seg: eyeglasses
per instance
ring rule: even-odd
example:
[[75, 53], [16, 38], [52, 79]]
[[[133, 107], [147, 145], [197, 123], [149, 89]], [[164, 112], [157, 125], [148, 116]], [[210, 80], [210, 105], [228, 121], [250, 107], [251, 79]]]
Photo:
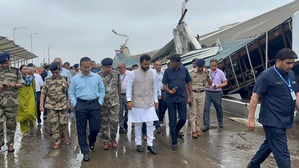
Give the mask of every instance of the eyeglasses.
[[120, 69], [125, 67], [117, 67], [117, 69]]
[[90, 67], [81, 67], [82, 70], [90, 70], [92, 68]]

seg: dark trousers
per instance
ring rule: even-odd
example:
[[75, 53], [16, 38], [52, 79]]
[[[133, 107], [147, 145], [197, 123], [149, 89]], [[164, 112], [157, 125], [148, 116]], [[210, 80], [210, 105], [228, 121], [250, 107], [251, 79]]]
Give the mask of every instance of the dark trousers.
[[43, 116], [45, 116], [46, 118], [47, 114], [47, 109], [45, 108], [45, 104], [47, 96], [48, 95], [45, 95], [44, 102], [43, 107], [44, 105], [44, 112]]
[[[167, 101], [167, 104], [169, 116], [169, 123], [172, 140], [172, 144], [177, 144], [178, 133], [179, 131], [184, 125], [186, 121], [187, 112], [186, 101], [177, 103], [175, 102]], [[178, 114], [179, 120], [177, 123], [177, 116], [176, 112], [178, 111]]]
[[289, 168], [291, 167], [290, 162], [290, 157], [287, 144], [286, 129], [264, 126], [264, 128], [266, 139], [262, 145], [260, 147], [258, 151], [251, 161], [250, 163], [250, 167], [253, 168], [260, 168], [260, 165], [270, 154], [272, 152], [279, 168]]
[[88, 154], [89, 152], [89, 148], [87, 143], [86, 134], [86, 128], [87, 120], [89, 120], [89, 129], [90, 133], [89, 138], [89, 144], [94, 144], [96, 140], [97, 136], [98, 133], [101, 126], [101, 114], [100, 116], [101, 106], [97, 100], [92, 102], [83, 101], [79, 98], [75, 107], [76, 113], [76, 119], [77, 131], [78, 139], [82, 154]]
[[119, 100], [120, 105], [119, 108], [119, 123], [120, 129], [127, 129], [128, 125], [127, 126], [128, 117], [128, 113], [127, 102], [126, 95], [124, 94], [122, 94]]
[[159, 111], [158, 116], [160, 121], [163, 122], [164, 116], [167, 109], [166, 99], [167, 93], [165, 91], [161, 91], [162, 95], [162, 99], [159, 100]]
[[204, 113], [203, 117], [204, 123], [204, 127], [209, 127], [210, 123], [210, 107], [212, 102], [215, 108], [216, 109], [218, 122], [223, 122], [223, 112], [221, 104], [222, 102], [222, 95], [221, 91], [217, 92], [212, 92], [206, 91], [205, 103], [204, 108]]
[[40, 107], [40, 100], [41, 92], [39, 91], [40, 92], [36, 92], [35, 95], [36, 104], [37, 110], [37, 119], [38, 123], [41, 123], [41, 117], [40, 119], [41, 114]]

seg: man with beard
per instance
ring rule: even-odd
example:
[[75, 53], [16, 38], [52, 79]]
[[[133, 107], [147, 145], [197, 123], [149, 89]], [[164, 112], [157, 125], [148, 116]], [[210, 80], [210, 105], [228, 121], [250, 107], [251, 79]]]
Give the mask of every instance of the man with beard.
[[288, 150], [286, 129], [291, 129], [293, 124], [295, 106], [298, 111], [299, 109], [299, 94], [298, 85], [295, 74], [292, 70], [294, 64], [297, 57], [296, 53], [292, 50], [287, 48], [279, 51], [276, 55], [276, 64], [272, 67], [262, 72], [255, 84], [249, 107], [249, 112], [247, 124], [247, 128], [249, 131], [253, 131], [255, 126], [254, 115], [260, 96], [261, 98], [261, 106], [258, 120], [263, 126], [265, 133], [265, 140], [251, 161], [248, 165], [248, 168], [260, 168], [260, 165], [272, 152], [279, 168], [291, 168], [290, 155]]
[[129, 74], [129, 78], [127, 84], [127, 91], [126, 95], [127, 101], [127, 105], [129, 110], [128, 115], [128, 120], [135, 123], [135, 141], [137, 145], [137, 152], [143, 152], [142, 144], [141, 131], [143, 122], [145, 122], [147, 126], [147, 137], [148, 135], [147, 144], [147, 149], [153, 154], [157, 154], [157, 152], [153, 145], [154, 132], [154, 128], [153, 121], [158, 120], [156, 112], [158, 108], [157, 89], [157, 85], [158, 80], [154, 73], [149, 69], [150, 61], [151, 59], [149, 55], [142, 55], [140, 58], [140, 65], [141, 67], [133, 71]]

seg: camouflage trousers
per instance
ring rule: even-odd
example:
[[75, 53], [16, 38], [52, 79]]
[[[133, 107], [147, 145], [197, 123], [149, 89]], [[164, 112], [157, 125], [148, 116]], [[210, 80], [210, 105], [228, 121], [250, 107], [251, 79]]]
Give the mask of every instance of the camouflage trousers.
[[[4, 131], [3, 124], [4, 126], [4, 121], [6, 121], [6, 123], [7, 144], [12, 145], [13, 145], [14, 141], [15, 132], [16, 128], [16, 117], [18, 113], [18, 107], [8, 107], [0, 106], [0, 147], [4, 142]], [[6, 116], [6, 120], [5, 119]]]
[[112, 107], [102, 106], [101, 109], [101, 129], [102, 139], [104, 144], [108, 144], [110, 142], [115, 142], [116, 140], [116, 136], [118, 127], [119, 119], [119, 105], [117, 105]]
[[58, 110], [47, 109], [48, 111], [48, 116], [50, 124], [50, 127], [53, 134], [53, 139], [55, 143], [59, 144], [60, 142], [60, 136], [65, 133], [66, 126], [68, 122], [67, 117], [67, 113], [68, 109]]

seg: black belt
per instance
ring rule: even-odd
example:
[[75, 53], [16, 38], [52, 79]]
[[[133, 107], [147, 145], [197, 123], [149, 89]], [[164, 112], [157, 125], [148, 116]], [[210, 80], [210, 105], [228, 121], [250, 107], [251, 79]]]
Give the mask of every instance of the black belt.
[[126, 93], [121, 93], [121, 95], [126, 95]]
[[205, 90], [208, 92], [217, 93], [222, 91], [213, 91]]
[[98, 98], [89, 100], [85, 100], [78, 98], [78, 100], [82, 101], [80, 102], [92, 103], [98, 101]]

